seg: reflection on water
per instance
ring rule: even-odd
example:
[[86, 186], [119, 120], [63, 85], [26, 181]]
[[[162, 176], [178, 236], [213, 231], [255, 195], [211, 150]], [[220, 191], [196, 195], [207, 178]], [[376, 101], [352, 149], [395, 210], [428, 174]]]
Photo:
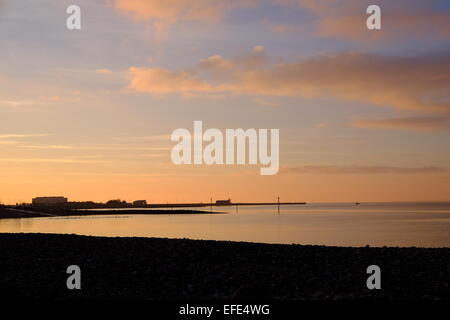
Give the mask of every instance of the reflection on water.
[[242, 241], [273, 243], [290, 243], [344, 246], [391, 246], [450, 247], [450, 203], [380, 203], [366, 204], [359, 205], [349, 204], [312, 204], [280, 207], [282, 213], [278, 214], [276, 206], [263, 206], [239, 207], [237, 211], [235, 207], [222, 207], [214, 209], [227, 212], [227, 214], [181, 215], [170, 214], [170, 209], [166, 215], [87, 216], [83, 217], [12, 219], [0, 220], [0, 232], [51, 233], [70, 233], [83, 235], [158, 237]]

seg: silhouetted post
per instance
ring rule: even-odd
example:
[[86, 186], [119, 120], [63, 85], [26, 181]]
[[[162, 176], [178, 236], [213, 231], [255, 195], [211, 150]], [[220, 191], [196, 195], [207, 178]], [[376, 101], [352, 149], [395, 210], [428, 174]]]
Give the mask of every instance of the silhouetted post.
[[280, 198], [278, 195], [278, 214], [280, 214]]
[[212, 206], [213, 206], [212, 202], [212, 198], [210, 198], [210, 210], [212, 213]]
[[238, 213], [238, 205], [236, 203], [236, 213]]

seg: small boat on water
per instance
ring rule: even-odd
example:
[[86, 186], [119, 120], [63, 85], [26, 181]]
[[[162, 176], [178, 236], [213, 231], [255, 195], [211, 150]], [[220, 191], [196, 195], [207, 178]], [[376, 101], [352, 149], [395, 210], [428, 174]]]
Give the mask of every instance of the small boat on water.
[[359, 202], [355, 202], [355, 205], [360, 205], [360, 203]]

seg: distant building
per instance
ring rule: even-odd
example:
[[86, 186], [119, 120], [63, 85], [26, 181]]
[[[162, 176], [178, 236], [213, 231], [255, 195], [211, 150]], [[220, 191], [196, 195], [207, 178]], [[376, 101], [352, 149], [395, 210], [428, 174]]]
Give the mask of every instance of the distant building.
[[119, 199], [114, 199], [116, 200], [110, 200], [106, 202], [106, 206], [112, 208], [120, 208], [127, 207], [131, 206], [131, 204], [126, 202]]
[[231, 199], [226, 199], [228, 200], [216, 200], [216, 205], [230, 205], [231, 203]]
[[142, 206], [146, 206], [147, 204], [146, 200], [137, 200], [133, 202], [133, 206], [137, 207]]
[[32, 204], [35, 205], [59, 205], [66, 204], [68, 203], [68, 199], [64, 197], [58, 197], [60, 196], [56, 197], [37, 197], [32, 199]]

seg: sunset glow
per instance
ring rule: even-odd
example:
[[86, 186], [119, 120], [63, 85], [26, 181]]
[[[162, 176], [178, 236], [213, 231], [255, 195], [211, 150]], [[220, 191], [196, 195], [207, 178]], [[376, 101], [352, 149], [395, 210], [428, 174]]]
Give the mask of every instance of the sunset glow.
[[[121, 199], [128, 200], [145, 199], [150, 203], [183, 202], [208, 202], [211, 198], [238, 201], [275, 201], [279, 195], [284, 201], [326, 202], [361, 201], [449, 201], [450, 182], [450, 9], [447, 1], [375, 1], [384, 9], [382, 30], [367, 30], [366, 23], [368, 1], [350, 0], [341, 5], [337, 1], [287, 0], [259, 0], [238, 1], [198, 0], [147, 1], [143, 0], [77, 1], [82, 13], [82, 30], [68, 30], [65, 25], [67, 1], [46, 0], [32, 10], [23, 1], [0, 1], [0, 203], [30, 202], [32, 197], [51, 195], [68, 197], [72, 201]], [[260, 165], [174, 165], [171, 160], [171, 150], [176, 143], [170, 140], [171, 133], [178, 128], [191, 128], [200, 119], [207, 128], [230, 129], [280, 129], [280, 160], [278, 174], [271, 176], [260, 175]]]

